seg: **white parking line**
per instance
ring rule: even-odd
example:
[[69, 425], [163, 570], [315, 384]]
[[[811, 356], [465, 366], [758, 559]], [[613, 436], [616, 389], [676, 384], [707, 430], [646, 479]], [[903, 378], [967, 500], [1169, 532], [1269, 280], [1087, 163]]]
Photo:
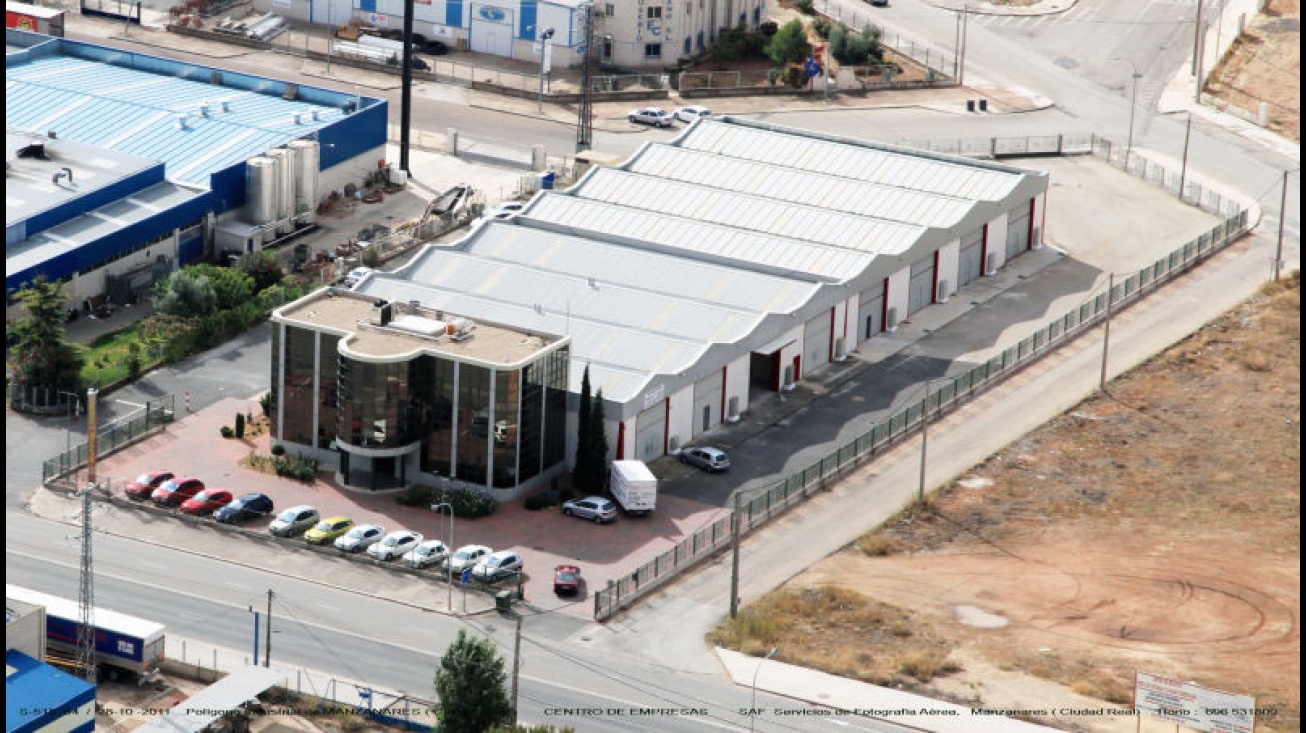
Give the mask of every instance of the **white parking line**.
[[115, 399], [114, 401], [121, 404], [125, 404], [134, 407], [138, 409], [145, 409], [146, 405], [136, 403], [124, 400], [119, 399]]

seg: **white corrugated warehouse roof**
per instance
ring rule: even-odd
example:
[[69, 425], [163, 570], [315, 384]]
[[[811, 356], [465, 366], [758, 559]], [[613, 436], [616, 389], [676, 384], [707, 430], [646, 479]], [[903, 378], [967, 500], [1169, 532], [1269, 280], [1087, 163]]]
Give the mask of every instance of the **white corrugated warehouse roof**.
[[772, 199], [931, 227], [950, 227], [975, 206], [974, 200], [839, 177], [823, 172], [800, 171], [759, 161], [736, 159], [664, 144], [648, 145], [621, 166], [623, 170], [766, 197]]
[[358, 288], [366, 295], [409, 302], [531, 333], [570, 336], [571, 388], [577, 391], [585, 366], [610, 400], [630, 406], [654, 384], [672, 389], [721, 365], [705, 361], [716, 346], [739, 345], [721, 352], [732, 360], [793, 329], [793, 316], [807, 317], [849, 295], [842, 284], [884, 277], [963, 233], [958, 227], [978, 227], [1007, 208], [1004, 197], [1036, 193], [1046, 187], [1039, 174], [996, 164], [957, 159], [726, 117], [698, 121], [669, 144], [648, 144], [616, 169], [595, 168], [568, 191], [542, 191], [514, 220], [486, 222], [454, 245], [427, 248], [399, 272], [367, 278]]
[[741, 193], [727, 188], [712, 188], [672, 179], [653, 177], [615, 169], [600, 169], [564, 194], [635, 208], [642, 207], [655, 212], [790, 238], [799, 238], [865, 253], [893, 255], [903, 253], [925, 233], [923, 227]]
[[914, 152], [871, 143], [857, 144], [748, 124], [738, 120], [715, 120], [705, 117], [674, 141], [676, 146], [742, 159], [763, 161], [792, 168], [923, 191], [979, 200], [996, 201], [1010, 193], [1024, 179], [1020, 173], [960, 160], [943, 160]]
[[597, 235], [611, 235], [671, 250], [688, 257], [701, 257], [734, 262], [739, 267], [755, 267], [775, 272], [841, 283], [858, 276], [872, 263], [873, 255], [818, 243], [760, 233], [696, 220], [685, 217], [654, 213], [645, 209], [614, 205], [562, 195], [536, 197], [523, 213], [530, 218]]

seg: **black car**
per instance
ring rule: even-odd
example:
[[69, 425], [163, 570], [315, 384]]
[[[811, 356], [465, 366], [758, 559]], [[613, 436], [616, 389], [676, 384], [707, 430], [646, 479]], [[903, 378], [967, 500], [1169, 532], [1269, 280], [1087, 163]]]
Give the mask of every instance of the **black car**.
[[212, 517], [218, 522], [234, 524], [270, 516], [274, 509], [274, 503], [267, 495], [259, 493], [249, 493], [241, 496], [227, 505], [215, 511]]
[[428, 40], [421, 44], [421, 50], [430, 55], [445, 55], [449, 53], [449, 49], [448, 45], [438, 40]]

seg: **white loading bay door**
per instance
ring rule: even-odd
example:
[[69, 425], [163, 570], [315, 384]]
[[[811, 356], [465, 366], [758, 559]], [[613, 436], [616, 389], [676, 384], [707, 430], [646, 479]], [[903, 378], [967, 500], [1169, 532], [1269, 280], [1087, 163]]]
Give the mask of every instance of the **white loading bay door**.
[[470, 47], [473, 52], [490, 54], [509, 58], [513, 57], [513, 46], [514, 10], [510, 7], [481, 3], [475, 3], [472, 10], [470, 28]]

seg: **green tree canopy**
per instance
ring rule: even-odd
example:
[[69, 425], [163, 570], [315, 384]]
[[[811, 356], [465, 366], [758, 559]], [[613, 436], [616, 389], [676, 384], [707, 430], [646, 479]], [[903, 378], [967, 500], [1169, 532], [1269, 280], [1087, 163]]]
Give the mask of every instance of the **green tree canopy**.
[[457, 638], [446, 651], [435, 674], [434, 684], [438, 699], [433, 711], [439, 720], [441, 733], [484, 733], [494, 726], [507, 723], [511, 714], [510, 702], [504, 686], [507, 679], [503, 661], [498, 655], [493, 642], [488, 639], [469, 636], [465, 629], [460, 629]]
[[183, 317], [197, 317], [207, 315], [216, 311], [218, 299], [213, 285], [207, 276], [195, 274], [189, 267], [169, 277], [157, 287], [155, 299], [155, 309], [163, 313]]
[[254, 283], [253, 292], [260, 292], [279, 283], [284, 275], [280, 262], [274, 254], [266, 249], [241, 255], [239, 263], [240, 270], [251, 277]]
[[249, 301], [255, 292], [255, 281], [253, 277], [239, 269], [208, 264], [198, 264], [184, 268], [194, 276], [206, 276], [212, 285], [216, 298], [216, 306], [218, 310], [229, 310]]
[[83, 352], [65, 340], [65, 324], [68, 316], [67, 299], [58, 283], [49, 282], [39, 276], [35, 281], [22, 287], [15, 295], [16, 300], [23, 304], [28, 314], [27, 318], [16, 323], [12, 328], [17, 340], [12, 350], [13, 380], [19, 388], [40, 388], [73, 392], [80, 392], [80, 374], [84, 361]]
[[865, 26], [860, 34], [851, 34], [846, 26], [840, 25], [831, 31], [829, 49], [830, 55], [841, 64], [850, 66], [881, 61], [883, 57], [883, 50], [880, 44], [881, 31], [878, 27], [870, 25]]
[[808, 41], [805, 28], [801, 20], [795, 19], [780, 28], [769, 44], [765, 48], [765, 53], [769, 58], [778, 63], [796, 63], [812, 55], [812, 47]]
[[577, 488], [583, 491], [588, 491], [588, 486], [583, 485], [587, 479], [587, 474], [585, 465], [589, 455], [588, 442], [590, 438], [590, 432], [588, 426], [591, 410], [591, 384], [589, 376], [589, 367], [587, 363], [583, 373], [577, 413], [578, 420], [577, 437], [577, 445], [574, 459], [573, 482]]
[[592, 400], [586, 429], [588, 437], [585, 442], [585, 453], [582, 459], [578, 461], [574, 474], [574, 478], [577, 488], [587, 493], [601, 494], [606, 487], [608, 472], [608, 453], [609, 449], [605, 429], [605, 411], [601, 387]]

